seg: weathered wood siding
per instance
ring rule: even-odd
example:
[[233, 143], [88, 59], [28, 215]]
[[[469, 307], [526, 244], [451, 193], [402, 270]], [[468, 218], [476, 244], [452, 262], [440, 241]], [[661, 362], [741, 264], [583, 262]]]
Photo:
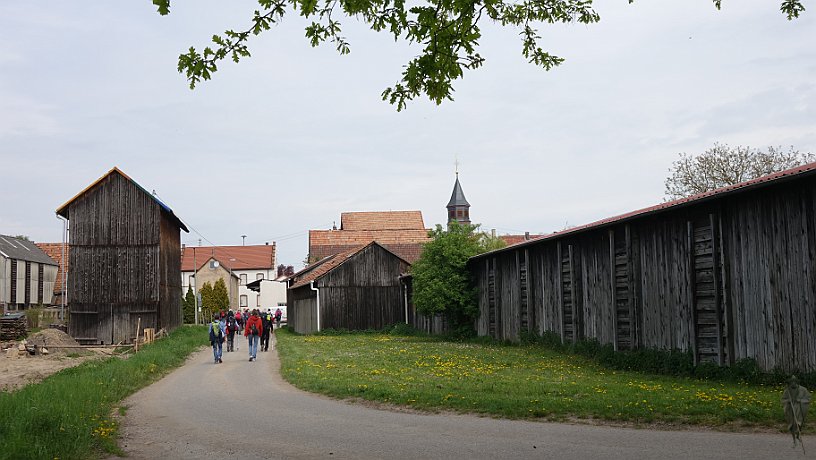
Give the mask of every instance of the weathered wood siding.
[[[407, 271], [409, 265], [377, 244], [368, 246], [341, 264], [317, 279], [313, 285], [320, 290], [320, 311], [319, 326], [321, 330], [326, 328], [355, 330], [380, 329], [393, 324], [406, 321], [403, 289], [399, 276]], [[307, 321], [305, 310], [314, 311], [315, 307], [305, 300], [314, 301], [316, 294], [307, 285], [290, 290], [290, 304], [294, 302], [296, 328], [302, 328], [302, 332], [314, 332], [317, 328], [316, 322], [308, 318], [308, 324], [299, 324], [303, 315], [303, 321]]]
[[112, 173], [69, 205], [71, 250], [69, 259], [68, 288], [71, 295], [69, 333], [82, 342], [97, 343], [131, 342], [136, 336], [139, 319], [142, 328], [174, 328], [181, 324], [179, 273], [180, 269], [179, 227], [172, 223], [166, 222], [159, 205], [147, 193], [119, 174]]
[[525, 331], [555, 332], [566, 342], [588, 337], [614, 345], [615, 349], [650, 348], [689, 350], [697, 362], [711, 362], [726, 365], [742, 358], [755, 358], [763, 369], [816, 370], [816, 179], [811, 175], [758, 189], [728, 194], [619, 222], [572, 232], [475, 258], [469, 263], [479, 290], [480, 317], [477, 322], [478, 333], [502, 340], [518, 340]]

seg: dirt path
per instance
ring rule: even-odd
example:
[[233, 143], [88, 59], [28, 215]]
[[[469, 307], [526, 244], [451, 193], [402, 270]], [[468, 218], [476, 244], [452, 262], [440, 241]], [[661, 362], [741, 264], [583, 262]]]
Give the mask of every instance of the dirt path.
[[552, 458], [608, 459], [613, 458], [652, 459], [729, 458], [745, 460], [774, 458], [791, 455], [802, 458], [801, 450], [792, 451], [788, 436], [780, 434], [739, 434], [705, 431], [666, 431], [502, 420], [458, 415], [430, 415], [382, 410], [333, 400], [299, 391], [280, 379], [277, 352], [260, 353], [257, 362], [249, 363], [244, 345], [239, 352], [224, 354], [224, 364], [213, 365], [209, 348], [195, 353], [186, 364], [159, 382], [135, 394], [125, 402], [129, 407], [123, 421], [121, 446], [133, 459], [176, 458], [202, 459], [303, 458], [503, 458], [507, 459]]

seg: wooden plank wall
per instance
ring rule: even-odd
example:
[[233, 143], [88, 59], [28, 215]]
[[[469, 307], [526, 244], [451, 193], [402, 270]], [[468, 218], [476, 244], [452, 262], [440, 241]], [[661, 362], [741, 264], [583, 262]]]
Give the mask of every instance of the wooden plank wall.
[[141, 317], [141, 327], [155, 327], [159, 325], [158, 311], [160, 300], [160, 277], [161, 267], [159, 237], [162, 216], [158, 204], [142, 190], [118, 174], [112, 174], [70, 204], [70, 255], [68, 285], [71, 296], [69, 333], [82, 342], [108, 343], [129, 342], [135, 337], [137, 317]]
[[739, 193], [609, 226], [590, 229], [475, 258], [469, 266], [479, 289], [478, 333], [502, 340], [516, 341], [528, 326], [540, 334], [548, 330], [560, 335], [565, 342], [583, 337], [613, 344], [617, 349], [640, 348], [678, 349], [692, 351], [697, 362], [707, 361], [728, 364], [743, 358], [755, 358], [762, 368], [808, 371], [816, 370], [816, 179], [807, 177], [760, 190]]

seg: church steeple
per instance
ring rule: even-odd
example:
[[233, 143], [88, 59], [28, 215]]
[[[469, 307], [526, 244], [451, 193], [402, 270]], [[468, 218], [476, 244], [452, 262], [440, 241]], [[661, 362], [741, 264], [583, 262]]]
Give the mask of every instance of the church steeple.
[[469, 210], [470, 206], [465, 197], [460, 183], [457, 170], [456, 175], [456, 179], [450, 200], [447, 206], [448, 214], [448, 222], [455, 221], [461, 224], [470, 224]]

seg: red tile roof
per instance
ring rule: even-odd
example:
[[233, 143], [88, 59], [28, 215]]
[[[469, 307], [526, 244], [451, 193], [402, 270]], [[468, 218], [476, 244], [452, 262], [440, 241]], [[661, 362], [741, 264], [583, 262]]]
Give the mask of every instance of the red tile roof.
[[341, 230], [406, 230], [410, 229], [417, 230], [425, 230], [423, 219], [420, 211], [387, 211], [383, 212], [346, 212], [341, 214]]
[[63, 243], [35, 243], [38, 247], [57, 263], [59, 267], [56, 281], [54, 287], [54, 293], [60, 294], [63, 289], [63, 268], [68, 269], [69, 254], [70, 246], [66, 244], [65, 247], [65, 254], [64, 267], [63, 264]]
[[503, 251], [511, 247], [518, 247], [575, 233], [641, 217], [676, 208], [695, 204], [728, 195], [748, 191], [788, 180], [816, 174], [816, 161], [783, 171], [774, 173], [740, 183], [723, 187], [710, 191], [662, 203], [623, 214], [599, 220], [591, 223], [544, 235], [532, 241], [522, 242], [505, 248], [474, 256], [475, 259], [490, 254]]
[[526, 241], [539, 238], [545, 235], [538, 234], [534, 235], [499, 235], [498, 238], [505, 242], [508, 246], [520, 243]]
[[311, 260], [319, 259], [365, 245], [372, 241], [376, 242], [410, 263], [416, 262], [422, 250], [422, 245], [430, 240], [420, 211], [390, 211], [386, 212], [355, 212], [341, 213], [341, 230], [309, 230], [309, 256]]
[[211, 257], [215, 257], [225, 268], [235, 270], [261, 269], [266, 270], [275, 269], [275, 244], [270, 245], [234, 246], [205, 246], [185, 247], [182, 252], [181, 271], [186, 272], [195, 271], [207, 262]]

